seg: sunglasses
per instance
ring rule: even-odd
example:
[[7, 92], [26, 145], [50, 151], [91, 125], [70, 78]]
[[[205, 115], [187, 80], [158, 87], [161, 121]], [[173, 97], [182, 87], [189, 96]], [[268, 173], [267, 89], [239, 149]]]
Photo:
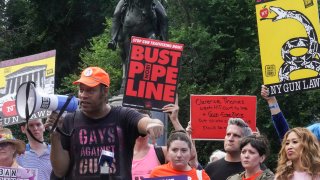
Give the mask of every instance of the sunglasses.
[[4, 143], [0, 143], [0, 148], [4, 148], [10, 146], [8, 145], [12, 145], [12, 143], [8, 142], [2, 142]]

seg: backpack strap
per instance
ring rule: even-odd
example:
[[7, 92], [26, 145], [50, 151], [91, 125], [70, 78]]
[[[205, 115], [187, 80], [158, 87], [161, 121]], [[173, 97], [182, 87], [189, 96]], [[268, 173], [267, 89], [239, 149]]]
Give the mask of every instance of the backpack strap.
[[160, 163], [161, 164], [165, 164], [165, 157], [161, 146], [154, 146], [155, 151], [158, 159]]

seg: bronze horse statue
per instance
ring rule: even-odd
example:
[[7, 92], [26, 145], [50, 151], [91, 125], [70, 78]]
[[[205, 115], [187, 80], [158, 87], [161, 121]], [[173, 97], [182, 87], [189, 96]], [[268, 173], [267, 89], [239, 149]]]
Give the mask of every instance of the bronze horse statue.
[[111, 32], [112, 40], [107, 44], [109, 49], [115, 50], [118, 44], [122, 61], [123, 69], [122, 86], [121, 84], [120, 94], [123, 94], [126, 78], [128, 60], [130, 45], [131, 36], [135, 36], [147, 38], [158, 39], [166, 41], [168, 40], [168, 21], [167, 16], [165, 10], [162, 5], [158, 0], [120, 0], [114, 12], [112, 25]]

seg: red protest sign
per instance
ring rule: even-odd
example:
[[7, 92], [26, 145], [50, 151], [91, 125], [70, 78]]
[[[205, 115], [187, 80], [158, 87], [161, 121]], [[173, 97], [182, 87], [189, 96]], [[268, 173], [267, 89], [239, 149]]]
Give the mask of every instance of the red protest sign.
[[180, 61], [184, 45], [175, 43], [151, 39], [136, 37], [132, 37], [131, 42], [131, 48], [128, 67], [126, 85], [123, 100], [123, 106], [127, 106], [137, 108], [151, 109], [159, 112], [163, 106], [170, 103], [174, 103], [176, 94]]
[[254, 132], [256, 129], [256, 105], [257, 103], [256, 96], [246, 96], [212, 95], [191, 95], [190, 100], [190, 112], [192, 132], [192, 139], [222, 140], [224, 139], [227, 125], [229, 118], [242, 118], [252, 129]]

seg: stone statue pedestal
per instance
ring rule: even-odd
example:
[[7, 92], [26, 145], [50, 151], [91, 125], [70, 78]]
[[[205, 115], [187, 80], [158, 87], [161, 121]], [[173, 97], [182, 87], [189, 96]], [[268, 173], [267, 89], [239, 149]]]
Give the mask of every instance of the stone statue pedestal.
[[119, 94], [118, 96], [112, 96], [109, 100], [109, 104], [112, 106], [122, 106], [123, 98], [123, 94]]

